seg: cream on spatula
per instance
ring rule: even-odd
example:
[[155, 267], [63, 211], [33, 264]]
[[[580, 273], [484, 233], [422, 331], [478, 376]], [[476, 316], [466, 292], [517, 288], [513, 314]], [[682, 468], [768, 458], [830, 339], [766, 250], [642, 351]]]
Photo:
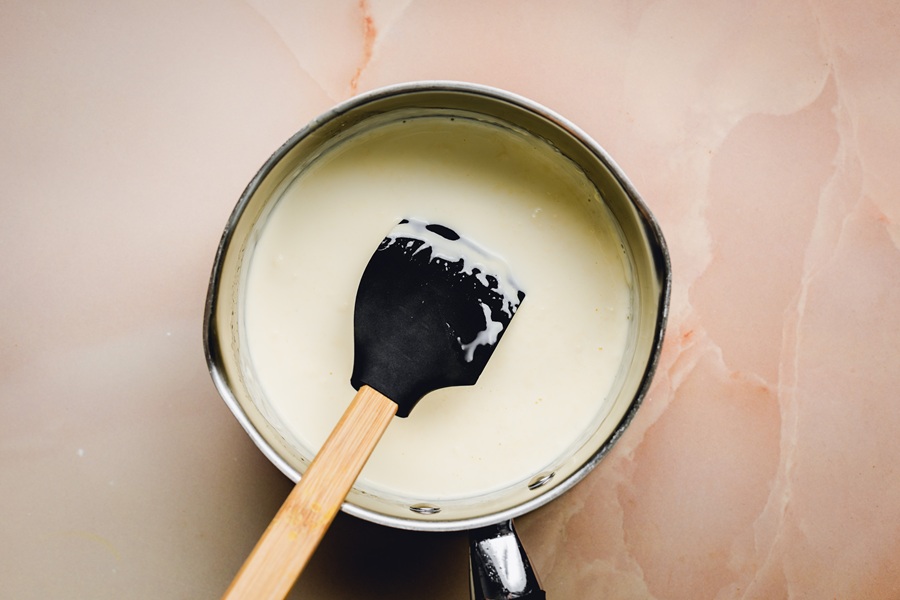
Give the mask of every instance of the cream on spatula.
[[447, 227], [414, 219], [404, 219], [384, 238], [367, 265], [358, 287], [354, 316], [354, 362], [351, 383], [358, 392], [325, 443], [282, 506], [239, 571], [223, 598], [264, 599], [285, 597], [313, 553], [393, 416], [406, 417], [425, 394], [441, 388], [475, 384], [525, 296], [512, 278], [505, 261]]

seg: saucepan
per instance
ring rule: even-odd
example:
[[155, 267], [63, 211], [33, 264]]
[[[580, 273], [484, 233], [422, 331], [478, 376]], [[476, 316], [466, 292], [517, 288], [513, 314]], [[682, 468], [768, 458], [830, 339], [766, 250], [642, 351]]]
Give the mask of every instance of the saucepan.
[[[258, 448], [286, 477], [298, 482], [314, 455], [313, 445], [297, 434], [294, 418], [275, 402], [248, 328], [248, 289], [252, 282], [252, 265], [268, 223], [279, 216], [278, 207], [290, 195], [309, 227], [321, 229], [316, 216], [347, 209], [340, 201], [303, 209], [304, 197], [297, 198], [296, 186], [319, 165], [340, 156], [369, 156], [352, 150], [376, 137], [427, 135], [431, 123], [443, 135], [450, 131], [437, 125], [454, 122], [467, 144], [478, 138], [497, 146], [478, 163], [508, 165], [533, 153], [541, 159], [523, 172], [523, 182], [550, 163], [559, 165], [546, 171], [547, 179], [566, 173], [582, 181], [579, 193], [546, 199], [548, 204], [509, 224], [525, 236], [555, 223], [554, 207], [574, 206], [581, 223], [602, 222], [598, 235], [608, 236], [620, 288], [618, 351], [598, 385], [579, 394], [588, 400], [586, 417], [567, 431], [555, 455], [525, 466], [493, 490], [439, 494], [383, 487], [362, 476], [341, 507], [345, 513], [385, 526], [422, 531], [470, 531], [471, 591], [473, 598], [538, 598], [544, 595], [512, 525], [514, 519], [559, 497], [585, 477], [619, 439], [646, 395], [658, 360], [664, 334], [671, 284], [670, 260], [660, 227], [628, 179], [606, 151], [575, 125], [549, 109], [519, 95], [483, 85], [444, 81], [428, 81], [389, 86], [352, 98], [312, 121], [274, 152], [247, 186], [229, 219], [215, 257], [205, 311], [204, 342], [209, 371], [221, 397]], [[531, 351], [562, 353], [566, 362], [584, 371], [600, 370], [599, 356], [610, 356], [610, 348], [579, 348], [581, 362], [564, 357], [569, 349], [534, 343]], [[319, 295], [321, 272], [314, 252], [293, 265], [299, 291]], [[494, 358], [517, 345], [515, 327], [527, 327], [525, 310], [539, 311], [539, 293], [529, 295]], [[516, 440], [519, 405], [512, 401], [496, 430], [499, 439], [528, 445], [529, 440]], [[312, 335], [285, 333], [291, 344], [316, 346], [329, 342]], [[310, 378], [301, 394], [316, 397], [318, 383], [343, 374], [331, 372]], [[465, 421], [454, 416], [454, 402], [441, 403], [449, 427], [466, 427]], [[355, 193], [366, 193], [365, 175], [378, 169], [360, 158], [360, 182]], [[454, 166], [437, 142], [434, 168], [445, 170]], [[375, 245], [392, 223], [371, 217]], [[333, 252], [342, 247], [339, 230], [319, 252]], [[584, 273], [572, 273], [573, 291], [595, 263], [588, 259]], [[421, 168], [431, 160], [423, 150], [409, 154]], [[530, 430], [521, 435], [561, 437], [560, 432]], [[521, 399], [522, 414], [542, 399]], [[374, 201], [356, 205], [378, 216]], [[502, 396], [504, 384], [493, 381], [491, 392]], [[423, 197], [429, 194], [426, 178], [418, 181]], [[490, 443], [478, 460], [491, 461]], [[347, 363], [346, 401], [352, 397]], [[596, 310], [616, 311], [599, 301]], [[505, 256], [514, 272], [516, 257]], [[566, 246], [568, 238], [563, 235], [555, 245]], [[563, 314], [542, 316], [546, 319], [567, 318]], [[279, 329], [277, 310], [272, 328]], [[593, 339], [585, 325], [585, 340]]]

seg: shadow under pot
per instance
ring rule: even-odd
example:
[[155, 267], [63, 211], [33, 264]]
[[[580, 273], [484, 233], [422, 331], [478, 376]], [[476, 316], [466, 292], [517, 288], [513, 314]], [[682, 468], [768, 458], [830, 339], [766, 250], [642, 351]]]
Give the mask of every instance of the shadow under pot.
[[378, 89], [340, 104], [299, 131], [268, 159], [244, 191], [227, 224], [216, 255], [206, 304], [204, 340], [209, 369], [220, 395], [258, 448], [290, 479], [297, 482], [354, 395], [349, 379], [353, 361], [353, 302], [363, 270], [382, 237], [404, 217], [446, 224], [503, 257], [527, 297], [476, 385], [443, 389], [427, 395], [407, 418], [394, 418], [341, 508], [347, 513], [384, 526], [423, 531], [470, 530], [473, 598], [540, 598], [543, 594], [511, 521], [559, 497], [590, 473], [626, 428], [650, 385], [662, 343], [671, 284], [670, 263], [660, 227], [623, 173], [598, 144], [566, 119], [521, 96], [479, 85], [442, 81], [413, 83]]

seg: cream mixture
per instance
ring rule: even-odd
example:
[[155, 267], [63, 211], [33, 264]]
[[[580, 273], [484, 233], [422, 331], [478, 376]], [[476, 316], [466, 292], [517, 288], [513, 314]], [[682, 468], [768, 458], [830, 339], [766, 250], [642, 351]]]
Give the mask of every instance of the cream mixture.
[[596, 426], [615, 392], [616, 375], [629, 339], [632, 300], [627, 263], [619, 235], [596, 190], [573, 164], [534, 138], [463, 118], [428, 117], [404, 120], [360, 134], [319, 158], [287, 187], [265, 223], [252, 256], [244, 298], [245, 346], [252, 359], [254, 376], [272, 411], [283, 421], [284, 434], [311, 455], [318, 450], [355, 393], [349, 382], [353, 358], [353, 305], [361, 273], [382, 238], [404, 217], [446, 225], [504, 258], [526, 297], [476, 386], [443, 389], [426, 396], [406, 419], [395, 418], [363, 471], [358, 486], [407, 498], [433, 501], [478, 495], [526, 481], [552, 466]]

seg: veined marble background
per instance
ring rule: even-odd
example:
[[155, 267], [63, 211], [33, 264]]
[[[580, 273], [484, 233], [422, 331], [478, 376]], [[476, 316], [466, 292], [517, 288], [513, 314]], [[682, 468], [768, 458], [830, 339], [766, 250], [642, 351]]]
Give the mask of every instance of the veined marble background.
[[[232, 0], [185, 2], [7, 0], [0, 4], [0, 508], [0, 594], [6, 598], [215, 598], [221, 594], [291, 485], [252, 445], [213, 388], [202, 356], [201, 325], [208, 276], [221, 231], [241, 191], [268, 155], [304, 124], [339, 101], [382, 85], [421, 79], [453, 79], [486, 84], [528, 96], [571, 119], [604, 146], [633, 181], [665, 231], [675, 271], [670, 326], [654, 388], [623, 438], [588, 478], [560, 499], [516, 522], [551, 599], [897, 599], [900, 595], [900, 7], [896, 2], [603, 0], [582, 2], [387, 0], [336, 1]], [[468, 598], [465, 535], [394, 531], [341, 515], [293, 592], [295, 598]]]

